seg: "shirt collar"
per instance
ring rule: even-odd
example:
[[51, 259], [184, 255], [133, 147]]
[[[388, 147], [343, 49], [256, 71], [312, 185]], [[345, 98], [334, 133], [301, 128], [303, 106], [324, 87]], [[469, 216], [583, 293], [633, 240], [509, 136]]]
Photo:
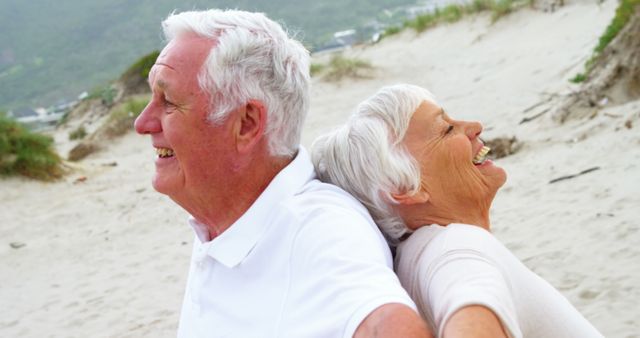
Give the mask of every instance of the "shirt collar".
[[[260, 238], [267, 228], [270, 213], [276, 209], [276, 205], [298, 192], [306, 183], [315, 178], [315, 172], [308, 153], [301, 145], [293, 161], [277, 174], [261, 194], [245, 213], [220, 235], [208, 243], [203, 243], [206, 247], [206, 254], [229, 268], [236, 266], [244, 260], [255, 246]], [[203, 233], [202, 225], [193, 218], [189, 221], [201, 242], [208, 238], [205, 228]]]

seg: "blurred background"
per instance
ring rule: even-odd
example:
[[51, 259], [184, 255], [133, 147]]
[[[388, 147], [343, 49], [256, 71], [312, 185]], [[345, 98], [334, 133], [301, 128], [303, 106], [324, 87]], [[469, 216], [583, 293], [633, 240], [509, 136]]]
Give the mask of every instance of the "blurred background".
[[83, 92], [89, 92], [98, 85], [114, 79], [139, 57], [163, 46], [160, 21], [173, 11], [214, 8], [232, 8], [263, 12], [271, 18], [284, 23], [312, 52], [335, 44], [334, 33], [347, 31], [348, 39], [366, 40], [389, 25], [395, 25], [432, 7], [437, 3], [412, 0], [357, 0], [353, 1], [333, 0], [316, 1], [310, 0], [219, 0], [215, 1], [141, 0], [67, 0], [61, 1], [35, 0], [31, 1], [1, 0], [0, 5], [0, 92], [0, 110], [8, 111], [25, 107], [38, 108], [64, 104], [75, 100]]

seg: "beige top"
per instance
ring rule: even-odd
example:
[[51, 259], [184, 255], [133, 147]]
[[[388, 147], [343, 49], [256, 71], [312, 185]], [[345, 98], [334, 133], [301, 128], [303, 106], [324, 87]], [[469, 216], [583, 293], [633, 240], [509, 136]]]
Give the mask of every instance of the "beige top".
[[489, 232], [479, 227], [461, 224], [452, 224], [446, 227], [434, 225], [421, 227], [399, 246], [395, 261], [396, 271], [402, 284], [416, 303], [421, 314], [438, 335], [442, 336], [444, 325], [454, 312], [468, 305], [482, 305], [493, 311], [501, 321], [503, 326], [510, 337], [603, 337], [556, 289], [525, 266]]

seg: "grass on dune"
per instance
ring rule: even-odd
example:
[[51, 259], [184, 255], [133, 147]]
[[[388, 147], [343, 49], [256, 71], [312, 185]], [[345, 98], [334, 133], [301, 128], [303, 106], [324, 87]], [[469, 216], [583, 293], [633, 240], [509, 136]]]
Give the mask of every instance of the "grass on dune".
[[453, 23], [458, 21], [467, 15], [473, 14], [481, 12], [490, 11], [492, 22], [496, 21], [513, 11], [516, 7], [526, 4], [530, 4], [530, 0], [527, 2], [512, 0], [475, 0], [466, 4], [451, 4], [441, 8], [437, 8], [432, 12], [419, 15], [413, 19], [405, 21], [402, 27], [394, 26], [389, 27], [383, 32], [383, 37], [385, 37], [396, 34], [407, 28], [411, 28], [420, 33], [430, 28], [442, 23]]
[[72, 140], [81, 139], [88, 135], [87, 134], [86, 129], [83, 127], [85, 126], [79, 126], [78, 128], [74, 130], [69, 133], [69, 140]]
[[31, 132], [17, 122], [4, 116], [0, 116], [0, 176], [9, 176], [20, 175], [39, 180], [50, 181], [62, 177], [65, 172], [60, 156], [56, 153], [53, 147], [53, 139], [47, 136]]
[[611, 42], [626, 25], [634, 14], [636, 9], [640, 4], [640, 0], [621, 0], [616, 10], [614, 17], [603, 33], [600, 37], [596, 46], [590, 58], [585, 62], [585, 69], [583, 73], [576, 74], [570, 81], [574, 83], [580, 83], [587, 79], [598, 59], [600, 55]]
[[120, 136], [133, 129], [133, 124], [138, 115], [139, 115], [149, 102], [148, 98], [139, 98], [134, 97], [129, 99], [120, 105], [115, 107], [112, 111], [102, 127], [107, 136], [112, 137]]
[[345, 78], [365, 78], [369, 76], [369, 72], [374, 68], [371, 63], [363, 59], [346, 57], [340, 54], [338, 54], [333, 56], [327, 65], [323, 66], [324, 79], [328, 81], [339, 81]]

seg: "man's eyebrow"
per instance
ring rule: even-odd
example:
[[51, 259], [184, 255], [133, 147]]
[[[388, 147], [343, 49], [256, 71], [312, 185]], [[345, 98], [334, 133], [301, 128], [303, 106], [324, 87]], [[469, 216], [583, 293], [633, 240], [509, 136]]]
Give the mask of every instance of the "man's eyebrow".
[[[158, 79], [155, 83], [156, 86], [162, 89], [166, 89], [168, 87], [168, 83], [165, 81], [161, 79]], [[151, 79], [150, 75], [147, 79], [148, 84], [150, 88], [153, 88], [153, 85], [151, 81]]]
[[160, 79], [156, 81], [156, 85], [160, 88], [164, 89], [168, 86], [167, 82], [163, 81], [165, 80]]
[[153, 65], [161, 65], [169, 68], [175, 71], [175, 68], [167, 64], [161, 62], [157, 62]]
[[[156, 83], [157, 86], [164, 89], [165, 88], [167, 87], [167, 83], [164, 81], [160, 79]], [[153, 65], [161, 65], [166, 67], [175, 71], [175, 68], [167, 64], [161, 62], [157, 62]], [[147, 78], [147, 81], [149, 85], [149, 87], [153, 87], [152, 83], [151, 82], [151, 78], [149, 75]], [[151, 74], [151, 69], [150, 72]]]

